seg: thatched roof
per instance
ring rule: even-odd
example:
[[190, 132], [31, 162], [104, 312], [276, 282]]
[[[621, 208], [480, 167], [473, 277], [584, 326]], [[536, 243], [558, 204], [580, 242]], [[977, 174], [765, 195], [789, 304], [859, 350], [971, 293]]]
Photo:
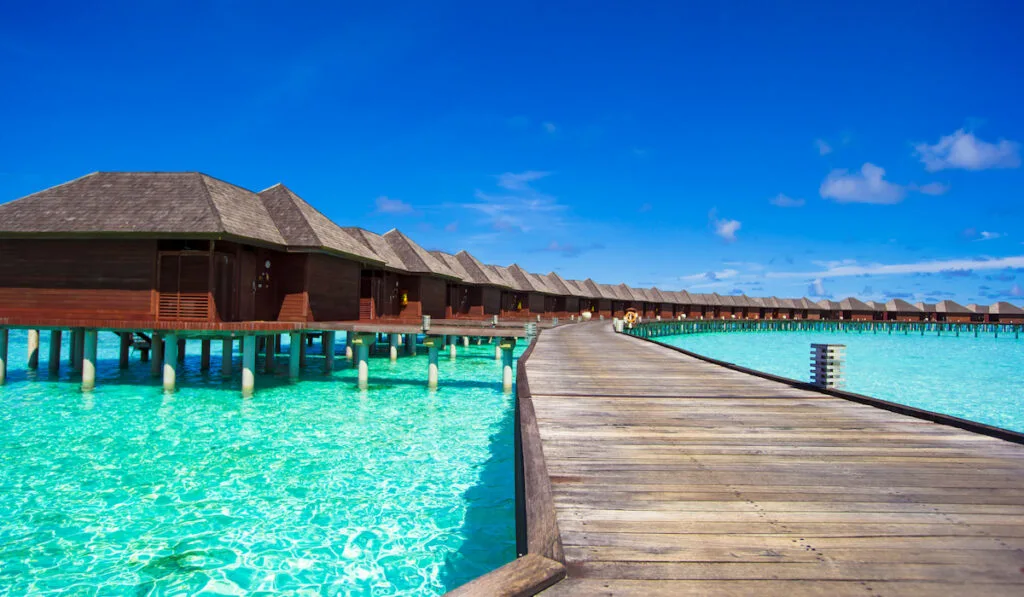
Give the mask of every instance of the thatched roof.
[[342, 229], [348, 234], [362, 243], [371, 250], [382, 260], [387, 268], [397, 271], [404, 272], [409, 271], [402, 259], [382, 236], [361, 228], [351, 227], [346, 227]]
[[840, 310], [840, 303], [827, 299], [823, 299], [815, 303], [823, 310], [831, 311]]
[[507, 267], [507, 271], [516, 281], [519, 289], [524, 291], [551, 294], [552, 292], [545, 283], [536, 276], [527, 271], [517, 264], [513, 264]]
[[96, 172], [4, 204], [0, 206], [0, 236], [43, 236], [50, 237], [129, 236], [139, 237], [186, 236], [197, 238], [233, 237], [282, 247], [286, 241], [260, 198], [253, 192], [198, 172]]
[[653, 303], [657, 302], [649, 292], [647, 289], [637, 288], [627, 286], [629, 291], [635, 299], [641, 302]]
[[1004, 315], [1024, 316], [1024, 310], [1008, 302], [1002, 301], [995, 303], [989, 307], [989, 312], [993, 314]]
[[589, 278], [579, 283], [579, 286], [588, 292], [591, 298], [600, 299], [610, 299], [614, 297], [607, 294], [605, 290], [598, 284]]
[[782, 308], [781, 304], [778, 298], [772, 296], [768, 297], [762, 298], [763, 307], [775, 309]]
[[797, 299], [797, 303], [802, 308], [809, 311], [821, 311], [821, 306], [813, 301], [806, 297], [802, 297], [804, 298]]
[[978, 314], [984, 315], [989, 313], [989, 306], [972, 303], [967, 305], [966, 304], [966, 308], [973, 313]]
[[935, 311], [939, 313], [955, 314], [959, 314], [961, 315], [970, 313], [970, 311], [963, 306], [951, 300], [943, 300], [935, 305]]
[[884, 304], [885, 310], [889, 312], [904, 313], [912, 313], [916, 314], [922, 312], [922, 310], [906, 301], [901, 299], [893, 299]]
[[600, 298], [600, 292], [590, 288], [585, 281], [575, 280], [565, 280], [566, 283], [576, 296], [583, 298]]
[[675, 297], [678, 304], [683, 305], [687, 305], [692, 304], [693, 300], [688, 292], [684, 290], [679, 291], [675, 291]]
[[383, 235], [383, 237], [402, 261], [409, 272], [430, 274], [458, 279], [460, 277], [446, 265], [408, 237], [396, 229], [392, 229]]
[[551, 295], [562, 295], [563, 293], [550, 284], [546, 276], [530, 272], [526, 272], [526, 273], [534, 287], [540, 292]]
[[328, 251], [374, 263], [383, 263], [383, 259], [362, 243], [310, 205], [284, 185], [279, 183], [257, 194], [282, 235], [288, 247], [294, 249], [299, 248]]
[[675, 299], [669, 295], [668, 291], [662, 291], [655, 287], [653, 287], [647, 291], [654, 299], [657, 303], [666, 304], [674, 303]]
[[636, 302], [642, 302], [645, 300], [642, 295], [638, 294], [630, 287], [624, 283], [621, 283], [615, 287], [616, 291], [621, 300]]
[[801, 308], [794, 299], [782, 298], [778, 300], [779, 304], [781, 308], [788, 309], [796, 309]]
[[866, 301], [865, 304], [873, 311], [878, 312], [882, 312], [886, 311], [886, 304], [876, 301]]
[[504, 278], [492, 268], [485, 265], [466, 251], [461, 251], [455, 256], [461, 266], [470, 276], [473, 281], [478, 284], [487, 284], [512, 288]]
[[751, 307], [762, 308], [766, 307], [765, 303], [763, 298], [757, 297], [748, 297], [749, 306]]

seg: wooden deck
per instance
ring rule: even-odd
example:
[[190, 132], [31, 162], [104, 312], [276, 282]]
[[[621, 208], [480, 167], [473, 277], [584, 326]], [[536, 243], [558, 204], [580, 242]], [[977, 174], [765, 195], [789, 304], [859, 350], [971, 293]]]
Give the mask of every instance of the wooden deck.
[[544, 331], [525, 366], [569, 577], [546, 591], [543, 595], [786, 595], [1024, 595], [1024, 446], [903, 415], [719, 367], [639, 339], [614, 334], [607, 323], [590, 323]]

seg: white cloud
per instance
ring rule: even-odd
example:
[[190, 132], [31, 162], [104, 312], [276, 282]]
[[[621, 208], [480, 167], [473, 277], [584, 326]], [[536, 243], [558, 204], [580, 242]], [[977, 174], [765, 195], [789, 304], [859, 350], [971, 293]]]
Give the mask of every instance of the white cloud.
[[709, 219], [715, 234], [727, 242], [732, 242], [736, 241], [736, 233], [741, 227], [741, 222], [730, 219], [718, 219], [714, 208], [709, 214]]
[[915, 146], [915, 151], [927, 171], [937, 171], [947, 169], [981, 170], [995, 168], [1015, 168], [1020, 166], [1019, 143], [1003, 139], [994, 143], [984, 142], [962, 128], [952, 134], [941, 137], [937, 143], [933, 145], [922, 143]]
[[449, 233], [456, 232], [458, 229], [458, 223], [457, 221], [453, 221], [444, 227], [444, 231]]
[[996, 232], [985, 231], [981, 231], [977, 240], [981, 241], [998, 239], [1006, 235], [1005, 234]]
[[869, 275], [903, 275], [927, 273], [940, 273], [955, 270], [991, 270], [1024, 267], [1024, 255], [999, 258], [972, 258], [926, 261], [900, 264], [872, 264], [858, 265], [854, 260], [844, 260], [818, 271], [808, 272], [768, 272], [765, 277], [774, 278], [802, 278], [847, 277]]
[[387, 214], [408, 214], [414, 211], [411, 205], [399, 199], [393, 199], [386, 196], [379, 196], [376, 200], [376, 213]]
[[822, 198], [830, 198], [840, 203], [894, 204], [899, 202], [905, 197], [905, 190], [902, 186], [884, 180], [885, 169], [870, 163], [865, 163], [859, 173], [850, 173], [844, 169], [835, 169], [831, 171], [821, 185], [819, 191]]
[[822, 278], [814, 278], [809, 284], [807, 290], [807, 295], [815, 297], [829, 297], [832, 295], [827, 292], [824, 287]]
[[683, 276], [679, 280], [694, 282], [711, 282], [727, 280], [736, 277], [740, 272], [735, 269], [726, 269], [719, 271], [711, 271]]
[[506, 172], [497, 176], [497, 185], [508, 190], [519, 191], [531, 189], [529, 183], [541, 179], [550, 175], [552, 173], [545, 171], [537, 171], [529, 170], [519, 173]]
[[542, 123], [542, 126], [547, 133], [552, 134], [557, 131], [557, 126], [553, 122], [547, 121]]
[[781, 193], [769, 201], [771, 204], [778, 207], [800, 207], [805, 205], [805, 199], [793, 198]]
[[832, 153], [833, 149], [829, 143], [822, 139], [816, 139], [815, 144], [818, 150], [819, 155], [823, 156]]
[[946, 184], [938, 182], [933, 182], [922, 185], [913, 187], [919, 192], [923, 194], [936, 196], [944, 194], [949, 191], [950, 187]]

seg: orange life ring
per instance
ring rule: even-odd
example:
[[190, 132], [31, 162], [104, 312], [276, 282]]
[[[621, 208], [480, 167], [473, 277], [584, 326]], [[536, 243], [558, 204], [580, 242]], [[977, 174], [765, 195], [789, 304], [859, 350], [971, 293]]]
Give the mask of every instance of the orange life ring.
[[624, 321], [628, 324], [632, 325], [636, 323], [639, 319], [638, 314], [634, 311], [631, 310], [626, 312], [624, 316]]

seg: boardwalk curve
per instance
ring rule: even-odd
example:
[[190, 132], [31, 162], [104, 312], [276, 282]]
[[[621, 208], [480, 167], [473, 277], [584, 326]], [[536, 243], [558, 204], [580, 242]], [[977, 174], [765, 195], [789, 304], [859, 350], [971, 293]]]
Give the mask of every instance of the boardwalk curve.
[[864, 405], [720, 367], [645, 341], [616, 334], [603, 322], [546, 330], [537, 341], [526, 368], [569, 576], [543, 595], [1001, 595], [1024, 595], [1024, 446]]

